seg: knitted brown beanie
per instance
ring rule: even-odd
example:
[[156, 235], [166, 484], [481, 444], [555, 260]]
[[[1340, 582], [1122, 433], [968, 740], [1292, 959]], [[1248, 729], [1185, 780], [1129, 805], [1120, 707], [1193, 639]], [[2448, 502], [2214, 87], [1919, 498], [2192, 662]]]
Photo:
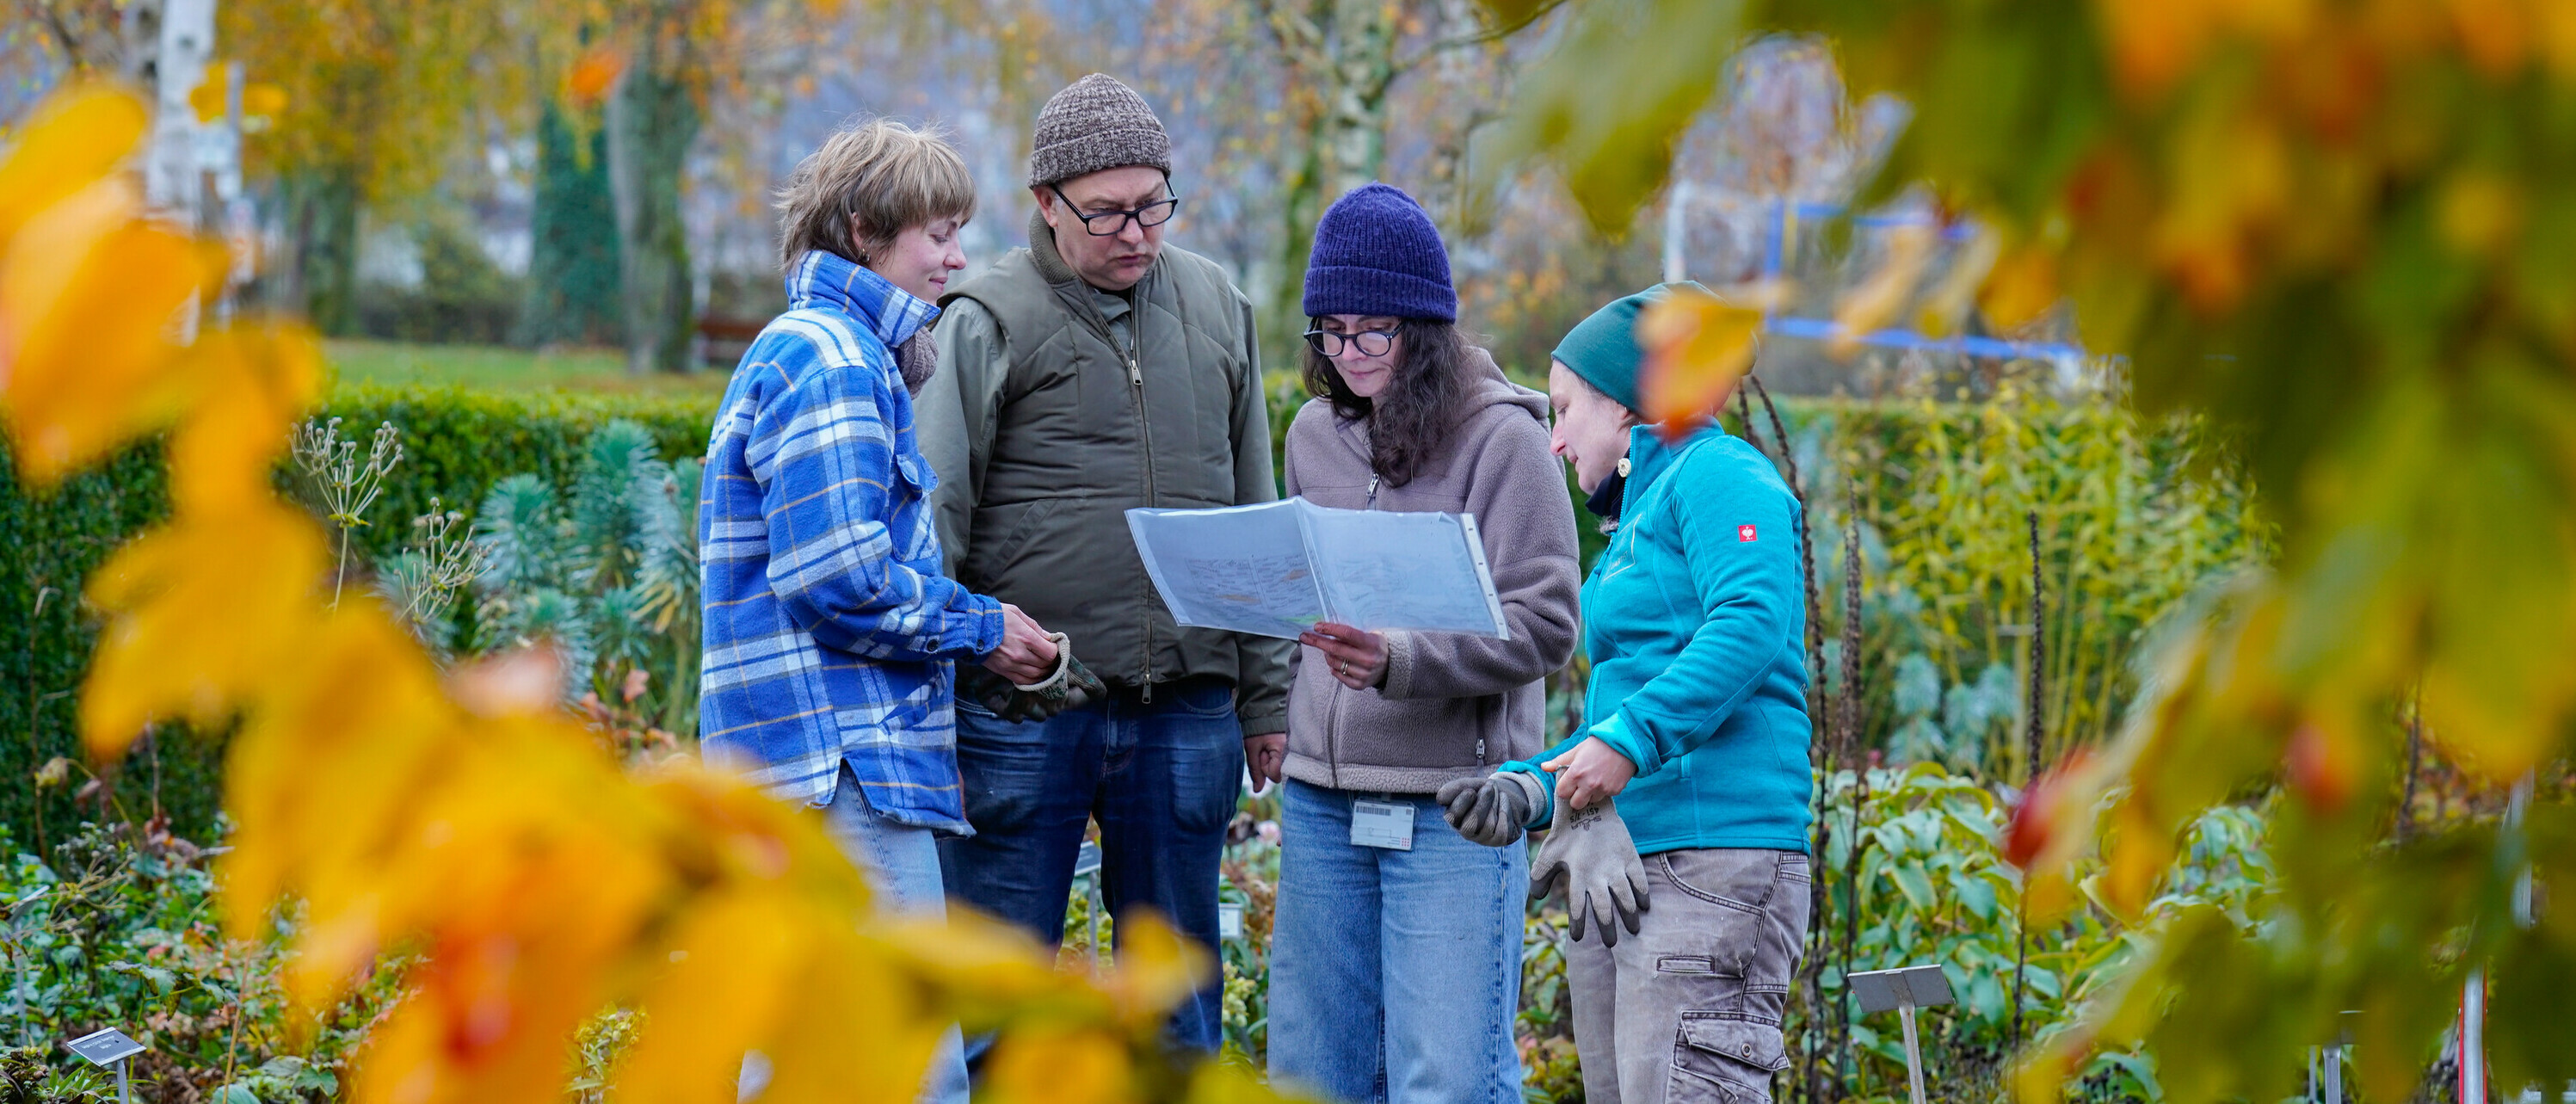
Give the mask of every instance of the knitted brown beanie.
[[1040, 112], [1035, 126], [1028, 184], [1032, 187], [1054, 184], [1099, 170], [1130, 166], [1149, 166], [1170, 174], [1170, 140], [1157, 116], [1137, 92], [1114, 78], [1094, 72], [1052, 95]]

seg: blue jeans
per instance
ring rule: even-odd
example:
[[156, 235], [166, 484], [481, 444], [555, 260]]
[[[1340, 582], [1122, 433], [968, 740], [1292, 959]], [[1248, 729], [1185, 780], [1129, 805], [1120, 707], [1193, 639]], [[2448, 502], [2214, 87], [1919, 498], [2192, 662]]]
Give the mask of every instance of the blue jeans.
[[[1514, 1039], [1528, 878], [1525, 845], [1489, 848], [1466, 840], [1445, 822], [1440, 804], [1420, 794], [1393, 797], [1329, 789], [1289, 780], [1283, 797], [1281, 873], [1274, 924], [1268, 1027], [1269, 1069], [1274, 1079], [1353, 1102], [1521, 1102], [1522, 1071]], [[1411, 851], [1351, 844], [1351, 803], [1360, 798], [1397, 801], [1415, 808]]]
[[[937, 843], [932, 830], [898, 824], [880, 817], [870, 806], [852, 769], [843, 765], [832, 803], [824, 810], [827, 834], [865, 875], [879, 910], [894, 914], [945, 918], [946, 907]], [[920, 1101], [924, 1104], [967, 1104], [969, 1087], [958, 1030], [952, 1025], [932, 1057]]]
[[[959, 902], [1018, 926], [1051, 946], [1060, 943], [1076, 858], [1089, 820], [1100, 822], [1103, 903], [1114, 917], [1138, 905], [1152, 908], [1213, 955], [1217, 946], [1217, 888], [1221, 847], [1242, 785], [1243, 749], [1231, 683], [1215, 678], [1194, 678], [1156, 686], [1151, 704], [1122, 689], [1107, 700], [1036, 723], [1007, 723], [972, 702], [959, 700], [957, 750], [973, 837], [941, 839], [938, 848], [949, 891]], [[1167, 1028], [1174, 1044], [1212, 1052], [1221, 1042], [1221, 986], [1213, 983], [1178, 1005]]]

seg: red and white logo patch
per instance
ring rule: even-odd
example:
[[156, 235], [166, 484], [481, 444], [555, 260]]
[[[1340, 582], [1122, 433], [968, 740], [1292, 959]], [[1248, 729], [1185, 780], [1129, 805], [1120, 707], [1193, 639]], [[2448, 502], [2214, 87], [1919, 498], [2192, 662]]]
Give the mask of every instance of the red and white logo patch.
[[1749, 543], [1756, 541], [1756, 527], [1750, 523], [1738, 526], [1739, 542]]

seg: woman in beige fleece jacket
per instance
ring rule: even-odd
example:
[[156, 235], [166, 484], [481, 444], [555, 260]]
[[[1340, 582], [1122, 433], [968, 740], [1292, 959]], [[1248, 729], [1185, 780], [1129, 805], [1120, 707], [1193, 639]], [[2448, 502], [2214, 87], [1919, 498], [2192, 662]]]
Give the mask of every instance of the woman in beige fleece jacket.
[[1579, 580], [1572, 506], [1549, 446], [1545, 396], [1507, 381], [1488, 354], [1460, 336], [1446, 255], [1430, 218], [1402, 191], [1376, 183], [1344, 195], [1318, 224], [1304, 303], [1313, 321], [1303, 373], [1316, 397], [1299, 412], [1286, 442], [1286, 490], [1327, 507], [1473, 514], [1504, 610], [1508, 640], [1419, 632], [1370, 633], [1327, 622], [1302, 639], [1286, 732], [1245, 741], [1255, 779], [1284, 784], [1282, 869], [1272, 951], [1268, 1046], [1273, 1077], [1347, 1101], [1519, 1102], [1521, 1071], [1513, 1039], [1527, 880], [1526, 850], [1472, 844], [1447, 823], [1433, 795], [1442, 785], [1536, 753], [1544, 746], [1545, 677], [1568, 661], [1575, 643]]

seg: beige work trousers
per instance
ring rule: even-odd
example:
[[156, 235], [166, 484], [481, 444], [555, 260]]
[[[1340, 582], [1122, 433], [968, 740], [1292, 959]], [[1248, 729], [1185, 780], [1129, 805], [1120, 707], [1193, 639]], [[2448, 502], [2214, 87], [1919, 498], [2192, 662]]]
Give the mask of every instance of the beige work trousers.
[[1802, 853], [1762, 849], [1690, 849], [1645, 856], [1649, 905], [1636, 935], [1623, 933], [1613, 949], [1592, 933], [1568, 946], [1567, 963], [1574, 1032], [1588, 1104], [1768, 1104], [1773, 1074], [1787, 1064], [1781, 1023], [1786, 997], [1802, 954], [1811, 907], [1809, 857]]

